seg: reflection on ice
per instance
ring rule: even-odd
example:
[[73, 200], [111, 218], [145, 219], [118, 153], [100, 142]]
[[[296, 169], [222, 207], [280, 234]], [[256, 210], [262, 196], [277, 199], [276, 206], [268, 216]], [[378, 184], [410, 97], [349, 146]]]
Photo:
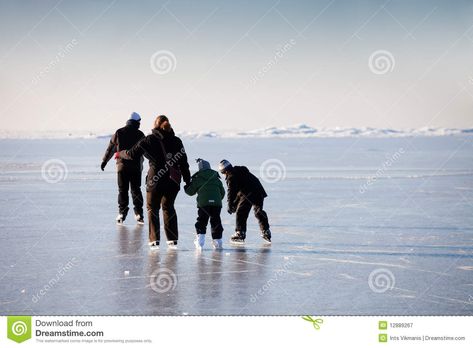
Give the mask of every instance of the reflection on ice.
[[[230, 314], [447, 314], [473, 315], [473, 175], [473, 146], [460, 137], [421, 139], [269, 139], [265, 140], [197, 139], [186, 145], [191, 159], [206, 154], [213, 165], [229, 153], [233, 162], [247, 164], [257, 173], [260, 164], [269, 158], [278, 158], [287, 168], [286, 179], [267, 186], [269, 196], [265, 204], [272, 221], [273, 245], [264, 245], [254, 220], [250, 220], [246, 246], [231, 246], [227, 241], [234, 227], [233, 216], [223, 214], [224, 234], [224, 250], [212, 251], [209, 234], [204, 251], [197, 253], [193, 245], [196, 211], [194, 199], [179, 194], [176, 205], [180, 229], [179, 249], [150, 252], [147, 243], [147, 226], [135, 226], [133, 219], [120, 226], [115, 226], [116, 204], [116, 185], [113, 171], [99, 172], [96, 163], [106, 140], [89, 140], [83, 144], [59, 141], [40, 141], [28, 147], [33, 152], [15, 157], [15, 141], [3, 141], [0, 162], [1, 209], [0, 278], [0, 314], [108, 314], [161, 315]], [[69, 170], [67, 179], [56, 184], [45, 183], [40, 176], [41, 163], [50, 158], [59, 158], [66, 163]], [[384, 175], [361, 193], [359, 188], [385, 159], [385, 154], [393, 153], [402, 146], [406, 151]], [[74, 258], [73, 267], [63, 267]]]

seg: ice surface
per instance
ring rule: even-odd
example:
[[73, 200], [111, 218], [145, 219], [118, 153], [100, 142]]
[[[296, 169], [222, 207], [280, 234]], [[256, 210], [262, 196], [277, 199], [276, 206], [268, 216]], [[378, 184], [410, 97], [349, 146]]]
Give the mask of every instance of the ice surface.
[[[250, 139], [195, 138], [183, 140], [190, 158], [204, 157], [214, 166], [223, 158], [246, 166], [263, 179], [269, 195], [265, 203], [273, 231], [273, 246], [264, 246], [252, 214], [245, 247], [234, 247], [227, 241], [234, 227], [234, 217], [223, 213], [224, 233], [224, 251], [212, 251], [209, 234], [204, 251], [194, 252], [195, 199], [181, 192], [177, 200], [180, 233], [179, 250], [150, 252], [147, 243], [147, 226], [137, 226], [131, 215], [123, 226], [115, 226], [117, 188], [113, 162], [102, 173], [98, 166], [109, 139], [67, 140], [2, 140], [0, 158], [0, 239], [0, 315], [19, 314], [141, 314], [145, 315], [220, 314], [450, 314], [473, 315], [473, 148], [471, 135], [446, 137], [364, 138]], [[53, 158], [61, 160], [68, 172], [42, 172], [43, 165]]]

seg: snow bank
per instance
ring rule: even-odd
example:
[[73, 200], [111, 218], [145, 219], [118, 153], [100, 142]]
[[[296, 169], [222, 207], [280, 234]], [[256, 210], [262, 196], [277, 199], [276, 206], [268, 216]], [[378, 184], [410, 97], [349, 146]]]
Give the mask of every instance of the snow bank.
[[[364, 127], [360, 128], [315, 128], [302, 123], [294, 126], [284, 127], [271, 127], [241, 132], [216, 132], [212, 131], [206, 132], [177, 132], [177, 135], [184, 138], [287, 138], [319, 138], [364, 137], [382, 138], [391, 137], [433, 136], [473, 135], [473, 128], [462, 129], [454, 128], [433, 128], [427, 127], [415, 129], [401, 129], [379, 128]], [[0, 139], [83, 139], [110, 138], [111, 134], [104, 132], [92, 133], [94, 132], [83, 132], [61, 131], [34, 133], [12, 132], [0, 130]]]

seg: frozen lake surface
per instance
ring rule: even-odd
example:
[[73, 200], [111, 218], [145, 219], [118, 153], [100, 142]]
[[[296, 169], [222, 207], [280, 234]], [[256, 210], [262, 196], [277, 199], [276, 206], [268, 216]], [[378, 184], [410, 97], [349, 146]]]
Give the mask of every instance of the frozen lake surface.
[[[180, 193], [176, 202], [180, 229], [179, 251], [149, 252], [147, 244], [148, 227], [137, 227], [130, 215], [122, 228], [115, 225], [117, 188], [113, 162], [101, 173], [99, 165], [108, 140], [1, 140], [0, 167], [0, 315], [20, 314], [147, 315], [261, 315], [280, 314], [473, 315], [473, 136], [443, 136], [445, 137], [272, 139], [183, 139], [190, 159], [204, 157], [215, 166], [223, 158], [246, 166], [263, 179], [269, 195], [265, 202], [273, 233], [273, 245], [263, 246], [254, 216], [250, 215], [246, 247], [233, 247], [227, 241], [234, 228], [234, 216], [223, 213], [225, 249], [219, 252], [211, 250], [209, 233], [205, 250], [199, 254], [194, 249], [195, 198]], [[52, 165], [50, 172], [41, 171], [43, 166]], [[59, 171], [54, 173], [54, 163], [59, 163]], [[197, 168], [192, 160], [192, 173]]]

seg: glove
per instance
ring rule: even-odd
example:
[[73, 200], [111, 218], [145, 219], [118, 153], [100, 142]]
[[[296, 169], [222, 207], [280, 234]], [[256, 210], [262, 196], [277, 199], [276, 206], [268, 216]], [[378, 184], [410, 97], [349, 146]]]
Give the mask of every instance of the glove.
[[230, 215], [234, 213], [235, 211], [236, 210], [232, 207], [228, 207], [228, 210], [227, 211]]
[[120, 152], [117, 151], [114, 156], [115, 161], [116, 160], [120, 159]]
[[102, 162], [100, 167], [103, 172], [105, 168], [107, 163], [104, 161]]
[[188, 188], [190, 184], [188, 183], [187, 182], [184, 186], [184, 187], [185, 192]]

